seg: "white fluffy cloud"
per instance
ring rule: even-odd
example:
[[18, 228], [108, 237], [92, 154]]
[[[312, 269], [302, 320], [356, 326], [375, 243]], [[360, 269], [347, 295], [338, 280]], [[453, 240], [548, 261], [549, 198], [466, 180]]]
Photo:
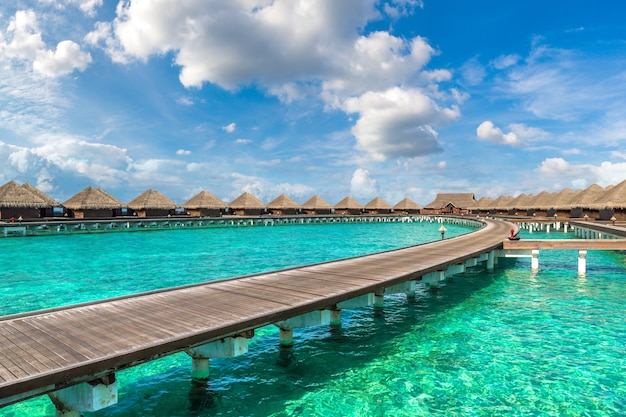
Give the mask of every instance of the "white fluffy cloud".
[[227, 124], [229, 125], [222, 126], [222, 130], [223, 130], [228, 133], [233, 133], [236, 129], [236, 123], [232, 122], [234, 123]]
[[431, 125], [441, 125], [459, 117], [460, 113], [457, 107], [441, 108], [430, 98], [420, 90], [416, 89], [406, 90], [395, 87], [381, 92], [368, 92], [359, 97], [347, 99], [344, 104], [344, 110], [349, 113], [356, 113], [360, 116], [352, 131], [357, 140], [357, 148], [369, 152], [374, 159], [381, 161], [396, 157], [415, 157], [441, 151], [437, 138], [437, 133]]
[[361, 168], [357, 168], [354, 172], [351, 179], [350, 186], [350, 194], [357, 198], [368, 197], [372, 198], [378, 194], [378, 188], [377, 181], [370, 177], [369, 171]]
[[488, 141], [493, 143], [511, 145], [520, 145], [521, 142], [516, 133], [510, 132], [505, 134], [500, 128], [495, 127], [491, 121], [483, 121], [478, 127], [476, 131], [477, 137], [482, 140]]
[[[313, 3], [308, 0], [244, 0], [225, 2], [218, 0], [162, 0], [158, 2], [143, 2], [128, 0], [119, 6], [114, 22], [100, 22], [86, 38], [91, 43], [103, 46], [115, 62], [126, 62], [134, 59], [147, 60], [150, 56], [172, 53], [176, 64], [180, 67], [180, 82], [187, 87], [200, 87], [205, 83], [211, 83], [232, 91], [252, 83], [286, 103], [312, 96], [321, 99], [329, 109], [336, 109], [358, 114], [359, 118], [352, 131], [357, 141], [357, 147], [379, 161], [397, 157], [411, 157], [441, 151], [434, 125], [459, 117], [459, 110], [455, 105], [437, 103], [444, 101], [458, 104], [464, 97], [456, 91], [440, 92], [435, 84], [452, 78], [451, 72], [443, 69], [425, 70], [425, 66], [437, 52], [425, 39], [418, 36], [411, 39], [397, 37], [386, 31], [377, 31], [362, 35], [363, 27], [380, 16], [376, 0], [323, 0]], [[423, 3], [416, 0], [391, 1], [382, 11], [391, 16], [402, 16]]]
[[586, 164], [573, 164], [562, 158], [546, 158], [537, 169], [543, 180], [571, 184], [575, 186], [582, 184], [590, 184], [597, 183], [602, 186], [615, 185], [623, 181], [626, 176], [626, 162], [614, 163], [607, 161], [602, 162], [598, 165]]
[[36, 13], [31, 10], [18, 11], [11, 19], [4, 35], [0, 31], [0, 59], [16, 60], [32, 64], [33, 70], [47, 77], [56, 77], [69, 74], [76, 70], [84, 71], [92, 61], [91, 54], [83, 52], [78, 44], [70, 40], [64, 40], [58, 43], [55, 50], [46, 49], [46, 46], [42, 39], [41, 32], [38, 25]]

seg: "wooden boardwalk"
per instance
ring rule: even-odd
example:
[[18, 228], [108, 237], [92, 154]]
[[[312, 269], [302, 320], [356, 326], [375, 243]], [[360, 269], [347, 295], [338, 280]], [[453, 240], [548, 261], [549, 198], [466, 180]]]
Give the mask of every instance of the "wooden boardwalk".
[[337, 303], [372, 292], [381, 293], [386, 288], [472, 259], [501, 248], [513, 225], [509, 222], [488, 220], [486, 227], [469, 234], [413, 247], [355, 258], [159, 291], [4, 317], [0, 317], [0, 406], [83, 382], [198, 345], [255, 329], [259, 327], [317, 310], [333, 308]]

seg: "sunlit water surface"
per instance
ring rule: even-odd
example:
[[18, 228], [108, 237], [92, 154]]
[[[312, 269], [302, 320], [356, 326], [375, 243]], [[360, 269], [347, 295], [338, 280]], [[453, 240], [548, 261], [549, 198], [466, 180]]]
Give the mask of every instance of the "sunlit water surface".
[[[416, 297], [387, 296], [384, 309], [364, 308], [344, 311], [340, 330], [322, 326], [294, 331], [295, 345], [290, 351], [278, 348], [278, 330], [271, 326], [258, 329], [247, 354], [236, 358], [212, 360], [209, 383], [191, 382], [190, 358], [180, 353], [118, 373], [119, 404], [84, 416], [498, 416], [622, 416], [626, 414], [626, 323], [624, 311], [626, 296], [624, 253], [615, 252], [588, 252], [586, 276], [578, 276], [575, 251], [541, 251], [539, 272], [531, 272], [529, 259], [501, 261], [494, 273], [478, 267], [446, 281], [438, 290], [419, 286]], [[330, 260], [406, 246], [440, 238], [437, 223], [381, 223], [280, 226], [0, 239], [0, 314], [8, 314], [149, 290]], [[54, 408], [44, 396], [0, 409], [0, 416], [53, 416]], [[448, 224], [446, 237], [469, 231]], [[564, 237], [563, 232], [531, 237]]]

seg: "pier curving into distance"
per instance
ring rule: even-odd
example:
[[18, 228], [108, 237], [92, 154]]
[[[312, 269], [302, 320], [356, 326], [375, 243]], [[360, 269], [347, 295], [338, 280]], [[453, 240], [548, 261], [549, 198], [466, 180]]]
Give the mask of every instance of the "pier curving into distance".
[[315, 325], [338, 325], [341, 321], [341, 310], [371, 305], [382, 307], [385, 294], [404, 293], [412, 295], [418, 280], [434, 287], [448, 276], [465, 272], [466, 268], [485, 262], [487, 269], [494, 269], [498, 257], [505, 256], [504, 242], [515, 224], [506, 221], [485, 219], [479, 230], [464, 235], [406, 248], [353, 258], [138, 294], [70, 306], [0, 317], [0, 407], [47, 393], [56, 406], [58, 416], [79, 416], [81, 411], [95, 411], [118, 402], [115, 372], [171, 354], [184, 351], [191, 357], [191, 377], [202, 379], [208, 377], [210, 358], [231, 357], [247, 352], [248, 339], [254, 336], [254, 329], [273, 324], [280, 328], [280, 345], [289, 346], [293, 343], [293, 329]]

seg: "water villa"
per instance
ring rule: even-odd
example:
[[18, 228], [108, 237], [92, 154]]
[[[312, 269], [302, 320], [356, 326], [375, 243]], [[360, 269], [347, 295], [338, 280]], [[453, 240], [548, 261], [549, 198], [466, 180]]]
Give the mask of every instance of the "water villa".
[[376, 197], [367, 203], [364, 208], [366, 213], [374, 215], [383, 214], [389, 214], [394, 211], [391, 206], [386, 201], [379, 197]]
[[299, 204], [289, 197], [284, 194], [281, 194], [269, 203], [266, 206], [270, 214], [277, 215], [293, 215], [301, 213], [301, 208]]
[[56, 202], [47, 196], [45, 197], [39, 195], [41, 192], [36, 193], [30, 190], [30, 186], [26, 184], [21, 186], [12, 180], [0, 187], [0, 219], [9, 219], [38, 218], [45, 214], [47, 209], [51, 209]]
[[256, 216], [261, 215], [266, 213], [267, 211], [265, 204], [252, 194], [248, 192], [244, 192], [238, 197], [229, 204], [228, 208], [231, 214], [242, 216]]
[[317, 195], [315, 195], [308, 200], [302, 204], [301, 208], [303, 213], [309, 215], [322, 215], [331, 214], [333, 210], [332, 206], [326, 201]]
[[364, 206], [352, 197], [351, 196], [347, 196], [340, 201], [334, 206], [335, 214], [346, 215], [357, 215], [362, 214], [364, 210]]
[[68, 216], [76, 219], [99, 218], [110, 218], [122, 214], [122, 209], [124, 205], [121, 201], [99, 188], [89, 186], [61, 204], [67, 209]]
[[217, 197], [208, 191], [202, 190], [197, 194], [182, 205], [188, 215], [194, 217], [220, 217], [225, 213], [227, 205]]
[[142, 218], [147, 217], [162, 217], [176, 214], [176, 208], [180, 207], [173, 201], [159, 192], [151, 189], [149, 189], [144, 192], [128, 203], [128, 208], [133, 212], [132, 214]]

